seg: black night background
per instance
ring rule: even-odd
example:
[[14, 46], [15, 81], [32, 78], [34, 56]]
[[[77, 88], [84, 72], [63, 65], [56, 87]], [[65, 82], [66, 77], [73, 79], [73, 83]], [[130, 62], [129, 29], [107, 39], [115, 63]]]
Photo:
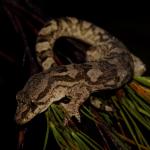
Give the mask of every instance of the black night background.
[[[92, 22], [99, 26], [103, 28], [119, 39], [135, 54], [140, 57], [147, 66], [147, 71], [145, 75], [150, 75], [150, 67], [149, 63], [150, 55], [150, 16], [147, 8], [141, 5], [137, 7], [136, 4], [127, 4], [122, 2], [118, 5], [112, 6], [114, 5], [107, 1], [105, 5], [100, 1], [97, 3], [93, 1], [89, 2], [85, 2], [81, 4], [76, 1], [72, 1], [63, 3], [63, 1], [59, 2], [54, 2], [47, 0], [21, 0], [23, 1], [15, 0], [10, 1], [8, 0], [4, 0], [0, 2], [0, 71], [0, 90], [1, 96], [0, 100], [1, 112], [1, 139], [5, 141], [4, 147], [1, 149], [16, 149], [18, 127], [15, 122], [14, 117], [15, 112], [16, 108], [16, 101], [15, 96], [16, 92], [22, 88], [25, 82], [30, 75], [38, 71], [38, 68], [32, 69], [35, 65], [34, 63], [31, 65], [32, 60], [28, 57], [33, 54], [36, 40], [36, 35], [38, 31], [42, 28], [44, 22], [50, 19], [59, 17], [68, 16], [72, 16]], [[39, 124], [42, 122], [35, 120], [34, 128], [31, 136], [32, 138], [37, 136], [38, 137], [43, 136], [40, 130], [44, 125]], [[34, 145], [41, 146], [39, 138], [38, 138], [28, 144]], [[32, 49], [30, 54], [28, 53], [30, 49]], [[30, 131], [32, 128], [30, 126]]]

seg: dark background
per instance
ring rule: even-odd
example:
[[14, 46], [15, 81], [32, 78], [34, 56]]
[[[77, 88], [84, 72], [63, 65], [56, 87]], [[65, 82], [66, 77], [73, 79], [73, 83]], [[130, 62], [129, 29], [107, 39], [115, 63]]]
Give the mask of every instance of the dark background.
[[[52, 3], [48, 0], [35, 0], [29, 1], [15, 1], [20, 5], [26, 9], [28, 8], [26, 3], [34, 4], [38, 8], [40, 13], [44, 20], [46, 20], [57, 17], [66, 16], [73, 16], [90, 21], [105, 29], [118, 38], [135, 54], [143, 60], [147, 66], [148, 70], [144, 75], [149, 75], [150, 71], [150, 67], [149, 63], [150, 55], [150, 16], [146, 4], [140, 4], [140, 2], [138, 7], [137, 2], [133, 4], [129, 3], [129, 4], [122, 2], [114, 4], [107, 2], [104, 5], [101, 0], [97, 3], [93, 1], [80, 3], [82, 2], [72, 1], [63, 3], [57, 2]], [[1, 0], [0, 11], [0, 90], [1, 96], [0, 101], [1, 110], [1, 134], [2, 138], [6, 143], [5, 145], [3, 142], [5, 149], [11, 146], [11, 149], [15, 149], [16, 145], [16, 141], [17, 125], [15, 124], [14, 117], [16, 106], [15, 94], [23, 85], [25, 81], [29, 74], [25, 75], [26, 70], [23, 64], [22, 58], [23, 60], [24, 49], [23, 42], [20, 35], [15, 31], [14, 26], [4, 8], [6, 6], [7, 8], [8, 4]], [[31, 48], [34, 47], [36, 36], [31, 34], [26, 28], [24, 28], [27, 35]], [[40, 23], [36, 29], [40, 29], [42, 26]], [[27, 17], [27, 15], [24, 16]]]

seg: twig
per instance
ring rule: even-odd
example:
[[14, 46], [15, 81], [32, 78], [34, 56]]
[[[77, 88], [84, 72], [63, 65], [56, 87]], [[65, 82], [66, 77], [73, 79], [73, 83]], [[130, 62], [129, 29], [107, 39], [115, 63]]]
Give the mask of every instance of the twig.
[[[20, 21], [17, 17], [18, 16], [12, 15], [12, 14], [8, 8], [6, 7], [4, 7], [5, 11], [7, 12], [8, 16], [10, 19], [15, 29], [15, 30], [21, 37], [22, 38], [25, 49], [25, 54], [23, 58], [25, 58], [26, 54], [28, 56], [30, 63], [31, 66], [30, 67], [31, 75], [39, 71], [38, 70], [38, 69], [34, 59], [31, 53], [31, 51], [28, 43], [27, 38], [24, 32]], [[23, 64], [25, 63], [25, 59], [23, 59]]]
[[26, 23], [29, 27], [35, 35], [37, 35], [39, 30], [34, 27], [36, 26], [32, 26], [34, 25], [29, 21], [27, 19], [25, 23]]
[[9, 56], [3, 52], [1, 50], [0, 53], [0, 57], [1, 57], [6, 60], [10, 62], [11, 63], [15, 63], [16, 62], [15, 59], [10, 56]]
[[31, 53], [31, 51], [28, 43], [27, 38], [23, 30], [20, 20], [15, 16], [16, 25], [18, 26], [19, 32], [21, 37], [22, 37], [25, 49], [25, 53], [26, 53], [30, 61], [30, 65], [32, 65], [30, 67], [31, 75], [39, 71], [38, 70], [38, 69], [34, 59]]
[[[118, 133], [116, 133], [117, 135], [118, 136], [125, 141], [133, 145], [136, 145], [136, 143], [132, 140], [128, 138], [127, 137], [122, 135]], [[145, 150], [150, 150], [148, 148], [143, 145], [139, 144], [139, 148], [140, 147]]]
[[[19, 11], [17, 10], [21, 11], [15, 14], [17, 15], [21, 15], [20, 14], [24, 13], [33, 19], [37, 21], [42, 24], [46, 23], [45, 22], [42, 18], [41, 20], [41, 17], [40, 17], [36, 14], [32, 12], [33, 13], [31, 13], [23, 8], [22, 6], [17, 4], [15, 1], [11, 2], [10, 1], [6, 1], [6, 3], [10, 5], [11, 8], [15, 7], [13, 8], [15, 8], [14, 11]], [[11, 7], [12, 6], [14, 7]]]
[[92, 110], [93, 115], [94, 113], [95, 119], [95, 123], [97, 127], [100, 131], [101, 128], [104, 132], [106, 136], [107, 134], [107, 137], [111, 140], [115, 147], [116, 147], [120, 146], [118, 144], [120, 143], [117, 143], [113, 137], [112, 138], [111, 131], [106, 123], [104, 123], [104, 122], [100, 115], [98, 114], [97, 113], [93, 108]]
[[19, 29], [18, 29], [14, 20], [14, 17], [8, 8], [9, 7], [4, 6], [4, 8], [3, 6], [4, 10], [8, 16], [16, 32], [19, 33]]

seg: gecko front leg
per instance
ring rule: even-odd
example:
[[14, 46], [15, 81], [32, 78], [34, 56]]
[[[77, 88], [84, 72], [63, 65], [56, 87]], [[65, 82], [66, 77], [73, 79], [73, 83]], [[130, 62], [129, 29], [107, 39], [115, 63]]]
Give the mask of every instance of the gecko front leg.
[[[78, 121], [81, 122], [81, 119], [79, 110], [81, 105], [85, 102], [88, 97], [89, 97], [90, 93], [86, 86], [81, 86], [77, 85], [75, 86], [68, 91], [68, 96], [72, 97], [71, 98], [71, 100], [67, 103], [61, 103], [61, 104], [69, 115], [71, 117], [75, 116]], [[68, 124], [69, 121], [67, 117], [64, 118], [64, 123], [65, 125]]]

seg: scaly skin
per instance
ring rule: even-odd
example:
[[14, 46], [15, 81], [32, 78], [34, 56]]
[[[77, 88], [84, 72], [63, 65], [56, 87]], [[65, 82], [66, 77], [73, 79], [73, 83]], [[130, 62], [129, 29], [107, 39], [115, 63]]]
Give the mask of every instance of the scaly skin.
[[[43, 70], [42, 72], [32, 76], [27, 82], [25, 86], [22, 90], [18, 92], [16, 98], [18, 102], [18, 105], [16, 113], [16, 122], [19, 124], [23, 124], [28, 122], [38, 114], [44, 112], [53, 102], [60, 101], [63, 97], [68, 96], [72, 98], [68, 104], [60, 103], [68, 112], [70, 116], [76, 116], [80, 120], [79, 108], [87, 99], [91, 93], [98, 91], [115, 89], [120, 87], [126, 83], [131, 79], [133, 75], [141, 75], [145, 70], [145, 66], [141, 60], [137, 57], [130, 53], [126, 47], [121, 42], [101, 28], [96, 26], [91, 23], [73, 18], [68, 17], [60, 19], [52, 20], [45, 25], [41, 30], [38, 37], [37, 41], [36, 48], [37, 59]], [[86, 52], [86, 62], [81, 64], [72, 64], [68, 65], [56, 66], [54, 58], [53, 49], [55, 41], [59, 38], [64, 36], [79, 39], [91, 45], [91, 46]]]

